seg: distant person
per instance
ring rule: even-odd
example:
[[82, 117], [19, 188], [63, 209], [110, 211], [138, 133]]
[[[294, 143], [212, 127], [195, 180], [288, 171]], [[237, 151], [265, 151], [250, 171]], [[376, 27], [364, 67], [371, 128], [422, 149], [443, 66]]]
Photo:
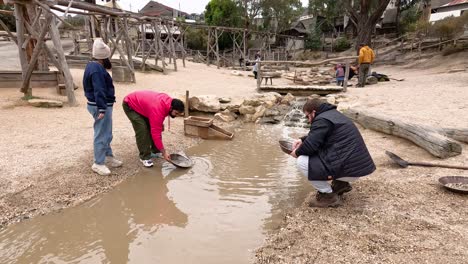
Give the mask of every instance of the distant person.
[[255, 63], [253, 68], [254, 78], [257, 79], [258, 73], [258, 62], [260, 62], [260, 57], [258, 57], [257, 59], [256, 57]]
[[261, 57], [260, 51], [257, 51], [254, 57], [255, 60], [262, 58]]
[[111, 172], [105, 163], [114, 168], [122, 166], [122, 162], [115, 158], [110, 144], [113, 138], [112, 129], [112, 123], [113, 105], [115, 101], [115, 92], [112, 78], [107, 71], [113, 67], [109, 58], [111, 53], [110, 48], [105, 44], [101, 38], [94, 40], [92, 52], [93, 60], [89, 62], [86, 66], [83, 78], [83, 84], [85, 96], [87, 99], [87, 109], [94, 119], [94, 163], [91, 168], [94, 172], [104, 176], [109, 175]]
[[[368, 175], [375, 171], [376, 167], [368, 151], [365, 143], [358, 129], [351, 120], [336, 110], [336, 106], [326, 103], [322, 103], [320, 99], [309, 99], [303, 107], [303, 111], [311, 125], [310, 131], [308, 135], [294, 142], [291, 155], [297, 159], [297, 165], [299, 169], [308, 179], [314, 188], [318, 191], [314, 200], [310, 201], [309, 206], [314, 207], [335, 207], [341, 205], [341, 195], [352, 190], [351, 182], [355, 181], [360, 177]], [[327, 183], [332, 179], [332, 184]]]
[[172, 98], [166, 94], [147, 90], [143, 90], [130, 93], [123, 99], [123, 108], [125, 113], [131, 122], [134, 130], [140, 159], [144, 167], [153, 167], [152, 157], [160, 152], [165, 160], [170, 160], [170, 154], [165, 148], [162, 141], [162, 133], [164, 129], [163, 121], [169, 116], [173, 118], [184, 115], [184, 104], [181, 100]]
[[367, 75], [368, 77], [370, 65], [374, 62], [375, 56], [374, 52], [371, 48], [366, 45], [368, 44], [360, 44], [359, 57], [359, 78], [358, 87], [364, 87], [366, 83]]
[[344, 81], [345, 77], [345, 70], [341, 64], [337, 64], [335, 67], [335, 73], [336, 81], [337, 85], [342, 86], [343, 86]]

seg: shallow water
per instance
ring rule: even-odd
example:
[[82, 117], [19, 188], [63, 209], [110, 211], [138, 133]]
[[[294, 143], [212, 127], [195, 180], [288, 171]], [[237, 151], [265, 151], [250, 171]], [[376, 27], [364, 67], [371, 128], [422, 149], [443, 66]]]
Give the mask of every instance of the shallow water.
[[0, 232], [0, 263], [237, 263], [250, 263], [255, 249], [261, 245], [267, 233], [277, 228], [289, 208], [293, 208], [302, 202], [311, 189], [307, 182], [295, 168], [295, 160], [281, 151], [277, 140], [289, 134], [280, 127], [267, 126], [262, 129], [251, 126], [235, 130], [235, 138], [231, 141], [206, 141], [186, 152], [196, 164], [188, 170], [177, 169], [169, 163], [157, 164], [153, 169], [145, 169], [138, 175], [129, 179], [113, 190], [79, 206], [36, 218], [11, 226]]

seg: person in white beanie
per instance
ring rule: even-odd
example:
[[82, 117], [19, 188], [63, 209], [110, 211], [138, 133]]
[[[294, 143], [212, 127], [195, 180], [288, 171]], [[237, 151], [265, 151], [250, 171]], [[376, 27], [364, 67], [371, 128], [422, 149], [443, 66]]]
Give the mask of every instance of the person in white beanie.
[[112, 132], [112, 119], [113, 105], [115, 101], [115, 91], [112, 78], [107, 71], [112, 68], [112, 66], [109, 58], [111, 53], [109, 46], [105, 44], [100, 37], [94, 41], [92, 50], [93, 60], [88, 63], [84, 72], [83, 81], [84, 92], [87, 99], [87, 108], [89, 112], [93, 117], [94, 121], [94, 163], [91, 168], [92, 170], [100, 175], [106, 176], [111, 173], [107, 165], [114, 168], [122, 166], [122, 162], [114, 157], [112, 149], [110, 145], [113, 137]]

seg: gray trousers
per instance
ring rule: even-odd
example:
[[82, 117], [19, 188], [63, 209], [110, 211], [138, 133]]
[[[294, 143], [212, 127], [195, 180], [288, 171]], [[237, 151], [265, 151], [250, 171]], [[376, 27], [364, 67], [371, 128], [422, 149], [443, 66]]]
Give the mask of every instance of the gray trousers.
[[[309, 160], [309, 156], [305, 156], [303, 155], [298, 157], [296, 162], [298, 168], [305, 177], [308, 178]], [[313, 187], [318, 191], [322, 193], [332, 193], [332, 189], [331, 186], [329, 182], [324, 180], [325, 181], [310, 181]], [[342, 177], [335, 180], [339, 180], [337, 181], [351, 182], [355, 181], [359, 179], [358, 177]]]
[[363, 87], [365, 86], [367, 77], [369, 73], [370, 64], [366, 63], [362, 63], [364, 64], [360, 64], [359, 71], [359, 76], [358, 85], [359, 87]]

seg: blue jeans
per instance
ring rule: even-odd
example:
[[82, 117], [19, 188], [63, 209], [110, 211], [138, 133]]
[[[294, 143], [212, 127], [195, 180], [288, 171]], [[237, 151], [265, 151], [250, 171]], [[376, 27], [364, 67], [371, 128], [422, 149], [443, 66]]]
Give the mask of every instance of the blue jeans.
[[93, 116], [94, 120], [94, 160], [95, 164], [104, 165], [106, 156], [113, 156], [112, 150], [110, 144], [113, 138], [112, 131], [112, 117], [113, 107], [108, 106], [105, 113], [104, 118], [98, 120], [99, 111], [96, 106], [87, 105], [87, 109], [89, 113]]

